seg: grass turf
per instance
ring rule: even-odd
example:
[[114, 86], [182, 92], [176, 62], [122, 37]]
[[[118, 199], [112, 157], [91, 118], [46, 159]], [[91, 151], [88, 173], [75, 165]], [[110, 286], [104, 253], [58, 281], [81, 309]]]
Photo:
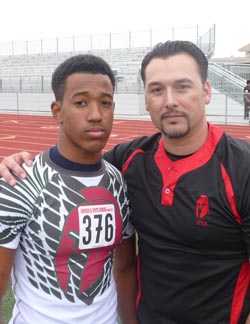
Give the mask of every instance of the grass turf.
[[12, 313], [13, 306], [14, 304], [14, 300], [11, 288], [11, 285], [10, 285], [3, 299], [2, 312], [3, 320], [3, 324], [7, 324], [9, 321], [11, 317]]

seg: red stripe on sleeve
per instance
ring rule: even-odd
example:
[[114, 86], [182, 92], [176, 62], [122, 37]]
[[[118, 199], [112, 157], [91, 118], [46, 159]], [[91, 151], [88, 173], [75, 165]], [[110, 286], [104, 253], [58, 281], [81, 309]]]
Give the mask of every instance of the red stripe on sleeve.
[[232, 305], [230, 320], [230, 324], [238, 324], [239, 319], [241, 314], [247, 289], [248, 289], [249, 285], [250, 277], [250, 265], [248, 261], [244, 263], [243, 263], [239, 274], [233, 298]]
[[142, 149], [138, 149], [134, 151], [129, 157], [123, 165], [122, 168], [122, 172], [125, 173], [129, 165], [135, 156], [136, 155], [139, 153], [145, 153]]
[[225, 188], [228, 200], [231, 207], [234, 215], [237, 221], [241, 226], [242, 223], [241, 218], [237, 210], [235, 197], [230, 178], [223, 165], [221, 163], [221, 168], [223, 180], [224, 180]]

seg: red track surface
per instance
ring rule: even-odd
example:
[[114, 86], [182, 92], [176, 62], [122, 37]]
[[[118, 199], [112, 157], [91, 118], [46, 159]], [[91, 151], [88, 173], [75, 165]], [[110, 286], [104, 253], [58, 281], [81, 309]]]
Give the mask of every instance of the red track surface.
[[[24, 150], [28, 151], [35, 155], [36, 154], [47, 149], [56, 143], [58, 131], [58, 127], [53, 118], [49, 116], [11, 115], [2, 114], [4, 115], [0, 115], [0, 161], [4, 157], [16, 152]], [[149, 135], [157, 131], [156, 130], [151, 121], [116, 119], [114, 122], [113, 130], [110, 138], [104, 150], [108, 150], [118, 143], [131, 140], [139, 136], [145, 135]], [[235, 137], [241, 138], [249, 142], [250, 140], [250, 126], [226, 125], [217, 125], [231, 135]]]

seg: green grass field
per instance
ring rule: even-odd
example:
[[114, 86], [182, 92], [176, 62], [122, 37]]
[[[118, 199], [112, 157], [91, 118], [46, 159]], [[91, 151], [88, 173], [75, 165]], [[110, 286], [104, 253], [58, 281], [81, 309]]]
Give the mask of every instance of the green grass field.
[[11, 286], [10, 286], [3, 299], [3, 305], [2, 309], [3, 315], [3, 324], [7, 324], [9, 321], [11, 316], [14, 303], [14, 299], [12, 293]]

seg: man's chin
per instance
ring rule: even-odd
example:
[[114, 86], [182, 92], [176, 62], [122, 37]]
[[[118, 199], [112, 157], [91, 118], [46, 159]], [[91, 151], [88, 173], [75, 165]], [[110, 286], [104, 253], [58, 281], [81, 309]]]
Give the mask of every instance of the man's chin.
[[186, 127], [168, 127], [168, 129], [162, 129], [162, 132], [167, 138], [172, 139], [176, 139], [181, 138], [185, 136], [189, 133], [190, 128]]

